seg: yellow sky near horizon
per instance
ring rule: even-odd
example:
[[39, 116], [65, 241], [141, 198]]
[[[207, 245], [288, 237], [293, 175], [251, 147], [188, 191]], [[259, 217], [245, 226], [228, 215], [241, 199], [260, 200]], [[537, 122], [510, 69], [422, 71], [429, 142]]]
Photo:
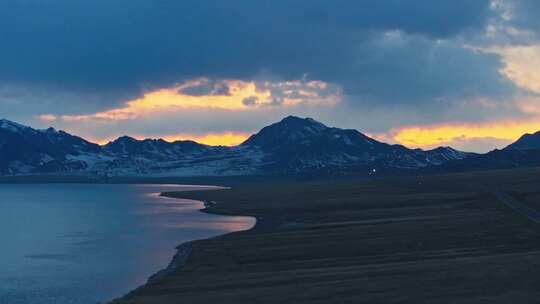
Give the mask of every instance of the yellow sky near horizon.
[[226, 132], [214, 133], [209, 133], [197, 135], [189, 134], [184, 134], [164, 136], [163, 139], [167, 141], [171, 142], [179, 140], [192, 140], [202, 144], [214, 146], [235, 146], [240, 144], [246, 140], [251, 134], [231, 131], [224, 131]]
[[[540, 120], [532, 120], [524, 122], [518, 122], [508, 121], [495, 124], [493, 123], [459, 125], [445, 124], [440, 125], [410, 126], [392, 130], [384, 133], [367, 134], [378, 140], [385, 142], [401, 144], [410, 148], [416, 148], [429, 149], [441, 146], [453, 146], [458, 148], [465, 143], [477, 140], [495, 140], [506, 143], [512, 142], [518, 139], [523, 135], [527, 133], [534, 133], [540, 130]], [[180, 140], [192, 140], [202, 144], [217, 146], [234, 146], [239, 144], [246, 140], [253, 133], [234, 131], [225, 131], [221, 132], [212, 132], [196, 134], [173, 134], [158, 136], [154, 136], [170, 142]], [[113, 139], [98, 139], [90, 140], [99, 144], [106, 144]], [[147, 136], [134, 135], [133, 137], [140, 140], [148, 138]]]
[[376, 134], [375, 137], [384, 140], [390, 140], [411, 148], [433, 148], [439, 146], [450, 146], [454, 145], [458, 142], [462, 143], [464, 142], [478, 140], [490, 140], [488, 139], [510, 142], [515, 141], [525, 134], [540, 131], [540, 120], [531, 120], [533, 121], [521, 122], [509, 121], [505, 122], [476, 124], [450, 124], [418, 126], [409, 126], [393, 130], [388, 133]]
[[[384, 142], [401, 144], [410, 148], [416, 148], [429, 149], [441, 146], [452, 146], [456, 148], [467, 149], [463, 147], [464, 144], [480, 140], [493, 141], [498, 144], [502, 143], [505, 145], [516, 140], [523, 135], [527, 133], [534, 133], [540, 130], [540, 119], [534, 120], [521, 122], [509, 121], [494, 123], [472, 124], [449, 124], [414, 126], [406, 126], [401, 128], [393, 129], [388, 132], [380, 133], [371, 133], [367, 135]], [[215, 146], [234, 146], [239, 144], [246, 140], [253, 133], [233, 130], [227, 130], [219, 132], [169, 134], [152, 136], [130, 135], [139, 140], [150, 138], [161, 138], [167, 141], [172, 142], [178, 140], [191, 140], [203, 144]], [[86, 138], [91, 141], [102, 145], [117, 138]], [[485, 152], [491, 149], [480, 152]]]
[[[316, 108], [325, 107], [331, 109], [342, 101], [341, 88], [327, 95], [326, 91], [330, 84], [320, 81], [301, 81], [266, 83], [263, 87], [253, 81], [223, 80], [229, 91], [226, 95], [187, 95], [183, 90], [190, 87], [210, 84], [210, 80], [203, 78], [185, 82], [176, 86], [147, 92], [139, 98], [128, 101], [122, 107], [92, 114], [55, 116], [50, 114], [41, 115], [39, 119], [46, 122], [61, 121], [74, 124], [91, 124], [96, 122], [104, 124], [140, 119], [158, 117], [162, 114], [187, 113], [196, 109], [227, 111], [234, 113], [266, 110], [276, 106], [273, 102], [277, 90], [279, 95], [284, 96], [279, 107], [292, 109], [301, 104]], [[401, 144], [408, 147], [427, 149], [443, 145], [455, 145], [477, 141], [491, 141], [493, 148], [514, 141], [526, 133], [533, 133], [540, 130], [540, 98], [531, 93], [523, 96], [514, 96], [515, 100], [510, 100], [503, 105], [529, 115], [528, 119], [497, 119], [487, 122], [469, 123], [449, 122], [437, 124], [413, 124], [395, 128], [389, 127], [388, 131], [372, 135], [378, 140]], [[540, 69], [536, 63], [540, 63], [540, 45], [485, 49], [477, 51], [499, 54], [504, 65], [499, 71], [519, 87], [534, 93], [540, 93]], [[171, 141], [182, 139], [190, 139], [204, 144], [230, 146], [239, 144], [250, 135], [244, 130], [223, 130], [201, 134], [168, 134], [156, 136]], [[498, 104], [487, 100], [478, 106], [494, 107]], [[254, 103], [245, 101], [250, 98]], [[104, 143], [103, 138], [97, 142]]]
[[[226, 131], [222, 132], [213, 132], [198, 134], [180, 134], [152, 136], [130, 135], [132, 137], [138, 140], [142, 140], [150, 138], [159, 138], [169, 142], [185, 140], [191, 140], [201, 144], [215, 146], [235, 146], [240, 144], [246, 140], [251, 134], [242, 132], [230, 131]], [[87, 137], [86, 139], [97, 144], [104, 145], [118, 138], [95, 138]]]

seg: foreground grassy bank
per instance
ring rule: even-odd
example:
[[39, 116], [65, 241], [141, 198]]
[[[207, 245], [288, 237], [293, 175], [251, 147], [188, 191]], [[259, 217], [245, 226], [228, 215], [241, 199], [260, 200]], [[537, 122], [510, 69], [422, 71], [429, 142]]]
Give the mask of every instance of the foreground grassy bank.
[[540, 295], [540, 227], [498, 201], [493, 192], [504, 191], [539, 211], [540, 169], [519, 170], [363, 181], [305, 182], [234, 182], [232, 190], [182, 193], [166, 193], [167, 196], [197, 199], [212, 202], [206, 211], [214, 213], [256, 216], [259, 222], [254, 229], [189, 244], [189, 255], [183, 254], [182, 264], [123, 298], [118, 303], [432, 303], [537, 303]]

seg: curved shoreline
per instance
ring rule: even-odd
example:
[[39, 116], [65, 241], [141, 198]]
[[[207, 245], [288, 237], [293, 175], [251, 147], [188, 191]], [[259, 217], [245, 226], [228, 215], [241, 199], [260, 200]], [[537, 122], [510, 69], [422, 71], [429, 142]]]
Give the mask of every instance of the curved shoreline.
[[194, 241], [189, 241], [176, 246], [176, 252], [168, 266], [160, 270], [154, 274], [149, 277], [146, 284], [156, 282], [170, 274], [175, 270], [183, 266], [191, 254], [192, 252], [192, 247], [191, 243]]
[[[191, 254], [193, 248], [192, 243], [196, 241], [202, 241], [244, 231], [248, 231], [254, 229], [259, 221], [258, 221], [257, 217], [251, 216], [244, 216], [253, 218], [256, 222], [248, 229], [235, 231], [207, 238], [185, 242], [180, 244], [176, 247], [177, 251], [168, 266], [151, 275], [145, 284], [156, 282], [170, 274], [175, 270], [185, 265]], [[211, 201], [201, 201], [204, 207], [197, 211], [220, 216], [236, 216], [245, 217], [242, 215], [237, 215], [223, 214], [211, 210], [211, 207], [218, 203]], [[175, 199], [182, 199], [180, 198], [168, 195], [166, 192], [162, 192], [158, 196]], [[216, 186], [215, 190], [226, 190], [231, 188], [229, 187], [222, 187]], [[213, 190], [215, 189], [204, 189], [204, 191]], [[136, 288], [142, 287], [140, 286]]]
[[[221, 237], [239, 232], [248, 231], [254, 229], [260, 221], [256, 216], [224, 214], [211, 210], [211, 206], [215, 206], [216, 202], [210, 201], [198, 200], [203, 203], [203, 207], [197, 211], [218, 216], [226, 216], [249, 217], [254, 219], [254, 223], [250, 228], [226, 233], [206, 238], [184, 242], [176, 246], [176, 252], [167, 266], [153, 274], [147, 279], [146, 283], [136, 287], [129, 292], [117, 298], [114, 298], [106, 303], [114, 304], [117, 303], [137, 290], [149, 284], [152, 284], [164, 279], [175, 271], [184, 266], [191, 255], [193, 250], [193, 243], [197, 241], [203, 241]], [[230, 187], [212, 186], [208, 186], [212, 188], [198, 190], [180, 191], [181, 192], [200, 191], [223, 190], [231, 189]], [[171, 192], [162, 192], [157, 195], [164, 198], [177, 199], [182, 199], [182, 198], [170, 195], [167, 194]], [[207, 187], [207, 186], [201, 186], [202, 187]]]
[[539, 172], [523, 172], [494, 175], [449, 175], [407, 178], [383, 181], [345, 181], [280, 183], [235, 183], [232, 190], [179, 193], [171, 193], [167, 196], [209, 201], [204, 211], [217, 214], [254, 216], [258, 219], [255, 229], [191, 243], [181, 248], [178, 264], [182, 264], [182, 254], [190, 255], [184, 265], [119, 300], [116, 304], [164, 304], [193, 303], [250, 304], [255, 302], [264, 304], [289, 303], [335, 304], [350, 303], [469, 303], [483, 301], [502, 304], [512, 302], [535, 303], [540, 295], [537, 285], [540, 266], [539, 230], [509, 208], [496, 202], [493, 196], [484, 190], [486, 185], [507, 185], [504, 190], [511, 191], [532, 205], [538, 197], [536, 186], [540, 177]]

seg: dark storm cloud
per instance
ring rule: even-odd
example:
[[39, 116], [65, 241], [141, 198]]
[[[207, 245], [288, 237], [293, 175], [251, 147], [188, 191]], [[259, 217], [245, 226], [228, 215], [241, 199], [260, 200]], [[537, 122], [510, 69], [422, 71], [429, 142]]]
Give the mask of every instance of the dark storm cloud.
[[505, 98], [517, 91], [516, 86], [501, 74], [500, 70], [503, 66], [499, 56], [495, 54], [487, 54], [463, 47], [461, 41], [440, 41], [436, 42], [422, 37], [406, 37], [398, 33], [389, 35], [363, 43], [358, 50], [358, 59], [342, 70], [340, 81], [345, 87], [349, 95], [357, 95], [362, 98], [387, 104], [420, 104], [428, 102], [432, 104], [439, 102], [449, 102], [453, 100], [489, 97], [494, 99]]
[[[5, 0], [0, 2], [0, 83], [28, 87], [38, 85], [54, 91], [64, 91], [79, 94], [79, 98], [65, 100], [64, 103], [92, 103], [91, 108], [112, 107], [147, 90], [166, 86], [197, 77], [208, 77], [212, 79], [251, 79], [265, 75], [287, 80], [308, 77], [342, 85], [346, 93], [372, 96], [379, 102], [397, 102], [394, 97], [403, 94], [407, 102], [436, 98], [457, 89], [475, 95], [498, 94], [500, 82], [494, 67], [498, 66], [497, 58], [475, 53], [452, 44], [437, 46], [437, 39], [451, 40], [465, 32], [482, 30], [490, 16], [488, 0], [453, 0], [443, 1], [421, 0], [271, 0], [248, 1], [244, 0], [215, 1], [187, 0], [180, 1], [112, 0], [73, 1], [69, 0]], [[400, 44], [383, 38], [386, 31], [397, 31], [404, 39]], [[492, 84], [482, 80], [471, 82], [474, 76], [497, 80]], [[456, 68], [465, 68], [465, 78]], [[86, 96], [103, 96], [87, 100]], [[190, 94], [205, 94], [196, 90]]]

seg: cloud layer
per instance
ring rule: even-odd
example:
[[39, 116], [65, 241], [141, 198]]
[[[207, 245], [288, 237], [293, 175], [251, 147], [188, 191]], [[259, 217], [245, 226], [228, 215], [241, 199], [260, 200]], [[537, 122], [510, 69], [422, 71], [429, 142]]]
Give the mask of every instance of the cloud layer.
[[[529, 121], [537, 117], [529, 109], [539, 104], [532, 101], [538, 93], [537, 70], [523, 60], [537, 51], [540, 24], [538, 0], [446, 0], [440, 1], [418, 0], [281, 0], [241, 1], [186, 0], [182, 1], [104, 0], [82, 1], [60, 0], [7, 0], [0, 2], [0, 116], [39, 126], [51, 124], [101, 140], [125, 133], [141, 136], [171, 136], [175, 134], [202, 136], [204, 132], [246, 134], [288, 114], [309, 115], [333, 125], [356, 128], [371, 133], [391, 135], [394, 129], [417, 126], [493, 124], [499, 121]], [[494, 137], [493, 143], [500, 144], [492, 134], [481, 134], [483, 139]], [[521, 104], [528, 99], [528, 110]]]

